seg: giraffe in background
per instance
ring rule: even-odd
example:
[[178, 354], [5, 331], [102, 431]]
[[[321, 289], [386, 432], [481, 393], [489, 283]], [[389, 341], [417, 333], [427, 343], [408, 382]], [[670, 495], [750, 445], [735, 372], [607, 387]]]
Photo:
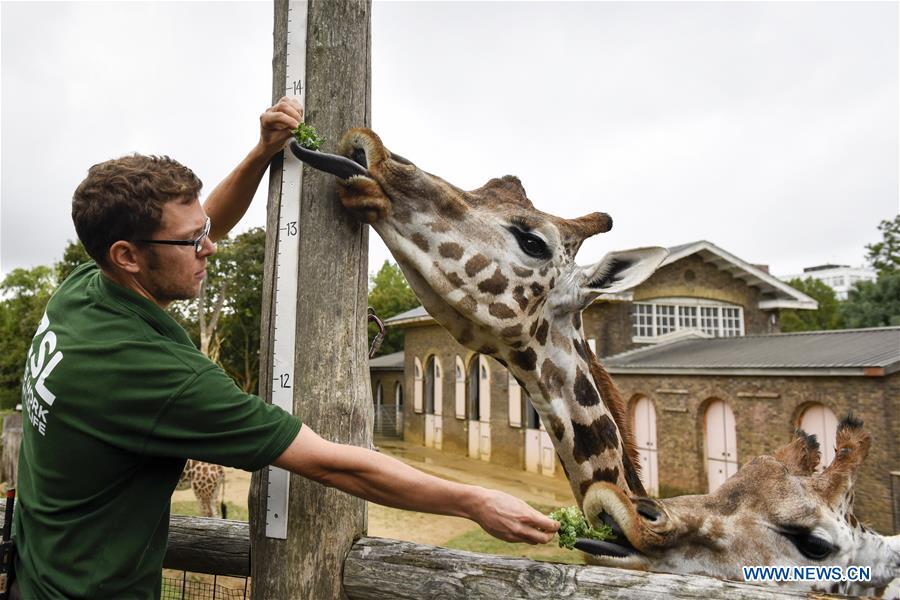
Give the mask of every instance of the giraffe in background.
[[225, 471], [224, 466], [188, 459], [184, 469], [176, 487], [177, 490], [185, 490], [191, 487], [200, 506], [201, 516], [208, 517], [227, 518], [227, 509], [224, 501]]

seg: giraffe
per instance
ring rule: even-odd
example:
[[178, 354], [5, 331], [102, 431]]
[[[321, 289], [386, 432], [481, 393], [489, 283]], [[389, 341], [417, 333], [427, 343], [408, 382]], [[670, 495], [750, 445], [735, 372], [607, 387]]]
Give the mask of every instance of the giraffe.
[[[733, 576], [742, 558], [724, 552], [717, 560], [696, 558], [728, 532], [739, 539], [743, 532], [701, 524], [685, 536], [682, 553], [667, 543], [670, 538], [654, 529], [656, 523], [680, 507], [684, 515], [709, 513], [710, 497], [688, 496], [662, 503], [648, 498], [639, 477], [637, 453], [623, 403], [614, 384], [584, 340], [581, 311], [601, 294], [630, 289], [651, 275], [667, 255], [665, 248], [642, 248], [608, 254], [595, 265], [577, 266], [573, 260], [585, 238], [611, 229], [612, 219], [602, 212], [566, 220], [535, 209], [518, 178], [509, 176], [490, 180], [477, 190], [465, 191], [421, 169], [408, 160], [386, 149], [374, 131], [352, 128], [341, 140], [337, 155], [306, 151], [292, 143], [291, 150], [309, 165], [337, 176], [339, 197], [346, 208], [372, 226], [386, 244], [427, 311], [464, 347], [492, 357], [505, 366], [526, 391], [549, 433], [575, 497], [590, 522], [612, 524], [620, 540], [587, 548], [602, 562], [618, 566]], [[772, 536], [764, 538], [770, 545], [757, 557], [775, 561], [790, 555], [791, 547]], [[752, 510], [751, 486], [732, 485], [731, 504]], [[897, 561], [889, 558], [885, 572], [897, 571]], [[883, 540], [887, 549], [900, 544], [895, 537]], [[849, 473], [846, 467], [834, 467], [834, 473]], [[800, 524], [789, 532], [804, 532]]]
[[223, 466], [191, 459], [188, 459], [176, 487], [177, 490], [185, 490], [191, 487], [200, 505], [201, 516], [208, 517], [227, 518], [227, 509], [224, 501], [225, 471]]

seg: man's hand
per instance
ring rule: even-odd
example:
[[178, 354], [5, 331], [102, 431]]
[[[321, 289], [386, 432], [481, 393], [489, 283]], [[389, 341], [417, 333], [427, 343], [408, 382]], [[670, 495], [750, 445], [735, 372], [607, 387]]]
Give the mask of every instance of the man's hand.
[[537, 511], [518, 498], [498, 491], [483, 489], [480, 502], [474, 507], [472, 518], [487, 532], [497, 538], [509, 542], [525, 542], [531, 544], [540, 544], [550, 542], [559, 527], [560, 523]]
[[304, 114], [303, 108], [297, 99], [285, 96], [277, 103], [260, 115], [260, 138], [259, 145], [266, 157], [270, 158], [283, 149], [284, 145], [292, 136], [291, 131], [297, 127], [303, 120]]

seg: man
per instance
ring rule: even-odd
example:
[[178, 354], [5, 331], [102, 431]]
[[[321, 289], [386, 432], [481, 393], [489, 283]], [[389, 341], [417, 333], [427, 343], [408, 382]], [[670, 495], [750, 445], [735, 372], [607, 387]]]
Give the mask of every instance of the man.
[[94, 261], [75, 270], [55, 293], [38, 328], [27, 361], [23, 386], [24, 426], [15, 517], [17, 592], [24, 598], [157, 598], [161, 592], [161, 565], [166, 546], [171, 496], [187, 457], [252, 470], [272, 464], [371, 501], [390, 506], [470, 518], [501, 540], [544, 544], [559, 525], [512, 496], [482, 488], [443, 481], [370, 450], [325, 441], [296, 417], [241, 391], [229, 377], [195, 348], [184, 331], [164, 310], [172, 301], [197, 297], [208, 257], [216, 251], [214, 241], [226, 235], [246, 211], [271, 158], [280, 151], [303, 116], [302, 106], [285, 97], [261, 115], [260, 140], [250, 153], [200, 206], [200, 181], [189, 169], [166, 157], [128, 156], [93, 166], [74, 194], [72, 214], [78, 236]]

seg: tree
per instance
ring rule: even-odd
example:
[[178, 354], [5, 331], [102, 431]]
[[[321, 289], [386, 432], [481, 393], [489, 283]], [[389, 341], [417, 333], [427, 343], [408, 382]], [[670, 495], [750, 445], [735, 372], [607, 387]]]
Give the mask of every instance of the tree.
[[0, 406], [10, 408], [19, 402], [22, 377], [28, 350], [47, 303], [55, 287], [54, 271], [48, 266], [40, 266], [29, 269], [17, 268], [8, 274], [0, 284], [0, 366]]
[[881, 242], [866, 245], [868, 263], [878, 272], [879, 278], [900, 271], [900, 213], [891, 220], [882, 220], [877, 229], [882, 232], [883, 238]]
[[73, 241], [69, 240], [64, 252], [62, 260], [56, 263], [54, 267], [56, 276], [57, 283], [61, 284], [68, 276], [73, 271], [82, 264], [92, 260], [79, 240]]
[[228, 297], [217, 334], [219, 347], [218, 362], [243, 390], [249, 393], [256, 393], [258, 384], [262, 297], [262, 289], [266, 235], [262, 228], [253, 228], [235, 238], [220, 258], [228, 266], [225, 270], [229, 275], [231, 283], [228, 288]]
[[783, 332], [810, 331], [840, 329], [843, 325], [840, 304], [833, 289], [819, 280], [811, 278], [803, 280], [796, 278], [788, 282], [791, 286], [816, 300], [819, 308], [815, 311], [787, 309], [780, 312], [780, 327]]
[[864, 281], [858, 283], [849, 291], [848, 299], [841, 308], [844, 322], [847, 327], [854, 328], [889, 326], [900, 326], [900, 271], [880, 276], [876, 282]]
[[[376, 275], [371, 278], [371, 285], [368, 298], [369, 306], [373, 308], [380, 319], [384, 320], [420, 305], [419, 301], [409, 286], [402, 272], [398, 266], [386, 260]], [[389, 354], [403, 349], [403, 332], [394, 328], [389, 328], [378, 354]], [[369, 341], [370, 345], [379, 328], [373, 323], [369, 323]]]

